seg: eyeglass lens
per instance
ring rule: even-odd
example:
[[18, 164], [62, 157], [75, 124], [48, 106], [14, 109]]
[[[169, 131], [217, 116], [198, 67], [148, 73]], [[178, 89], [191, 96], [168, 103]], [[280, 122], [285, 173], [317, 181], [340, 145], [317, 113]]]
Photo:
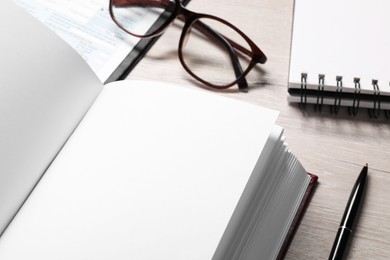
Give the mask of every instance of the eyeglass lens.
[[[171, 0], [156, 0], [152, 1], [144, 0], [111, 0], [111, 10], [114, 19], [121, 28], [133, 35], [141, 37], [152, 35], [158, 32], [164, 24], [172, 15], [175, 8], [175, 1]], [[158, 25], [154, 24], [158, 19], [159, 21]]]
[[230, 84], [242, 75], [247, 69], [251, 61], [251, 56], [243, 53], [232, 45], [233, 42], [248, 50], [251, 49], [247, 41], [234, 29], [217, 20], [210, 18], [201, 18], [194, 21], [186, 32], [185, 39], [182, 43], [181, 49], [182, 55], [182, 61], [190, 72], [200, 79], [218, 87], [222, 87]]

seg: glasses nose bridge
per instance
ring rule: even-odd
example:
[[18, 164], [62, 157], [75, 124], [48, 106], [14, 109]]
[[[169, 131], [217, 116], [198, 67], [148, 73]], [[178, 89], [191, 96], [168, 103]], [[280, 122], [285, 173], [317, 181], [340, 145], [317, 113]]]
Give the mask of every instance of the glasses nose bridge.
[[190, 23], [197, 18], [198, 14], [189, 10], [180, 2], [175, 16], [185, 24], [185, 27]]
[[187, 34], [192, 29], [190, 29], [194, 21], [200, 18], [202, 16], [201, 15], [195, 12], [189, 10], [181, 4], [180, 3], [180, 8], [176, 17], [184, 23], [182, 31], [179, 42], [179, 48], [178, 53], [179, 51], [179, 56], [180, 58], [181, 48], [186, 44], [186, 40], [188, 36]]

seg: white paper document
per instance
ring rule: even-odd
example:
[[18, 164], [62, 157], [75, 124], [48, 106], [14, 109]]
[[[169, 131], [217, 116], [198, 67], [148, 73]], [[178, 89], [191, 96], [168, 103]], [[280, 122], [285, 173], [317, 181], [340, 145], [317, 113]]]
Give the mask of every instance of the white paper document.
[[[103, 83], [107, 80], [113, 72], [133, 49], [140, 39], [132, 36], [120, 29], [112, 20], [109, 13], [109, 0], [87, 0], [83, 1], [77, 0], [14, 0], [20, 5], [54, 31], [77, 51], [89, 65]], [[134, 13], [133, 19], [126, 22], [132, 22], [132, 27], [137, 27], [137, 31], [146, 31], [156, 22], [154, 18], [144, 16], [140, 13]]]

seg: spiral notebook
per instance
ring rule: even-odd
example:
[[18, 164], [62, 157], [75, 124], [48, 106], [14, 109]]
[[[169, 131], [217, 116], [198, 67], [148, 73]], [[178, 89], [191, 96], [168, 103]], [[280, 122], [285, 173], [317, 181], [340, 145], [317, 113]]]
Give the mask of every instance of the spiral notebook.
[[337, 113], [341, 106], [349, 107], [350, 113], [356, 115], [361, 108], [367, 108], [373, 117], [378, 117], [381, 111], [385, 111], [386, 116], [389, 117], [390, 101], [390, 18], [388, 12], [390, 8], [390, 1], [382, 0], [295, 0], [288, 92], [290, 102], [311, 103], [320, 109], [322, 105], [330, 105], [332, 110]]

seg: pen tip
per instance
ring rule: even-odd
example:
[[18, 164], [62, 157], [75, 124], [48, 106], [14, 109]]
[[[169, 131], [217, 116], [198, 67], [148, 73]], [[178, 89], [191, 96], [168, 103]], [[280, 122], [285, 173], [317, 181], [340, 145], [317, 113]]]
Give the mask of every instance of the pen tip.
[[365, 167], [368, 167], [368, 163], [365, 163]]

